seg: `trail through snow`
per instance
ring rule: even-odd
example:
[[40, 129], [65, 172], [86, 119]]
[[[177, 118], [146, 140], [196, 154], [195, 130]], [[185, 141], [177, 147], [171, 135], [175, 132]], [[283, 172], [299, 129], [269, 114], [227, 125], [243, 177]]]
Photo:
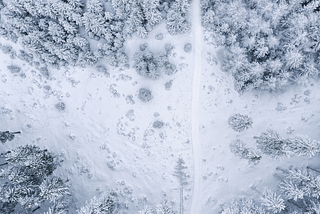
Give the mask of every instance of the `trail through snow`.
[[201, 180], [201, 148], [199, 138], [199, 110], [200, 100], [199, 98], [200, 94], [201, 72], [201, 60], [203, 36], [202, 37], [201, 21], [200, 0], [194, 0], [192, 5], [193, 10], [192, 25], [194, 37], [195, 38], [194, 45], [195, 54], [194, 59], [194, 75], [193, 79], [192, 100], [192, 145], [193, 149], [194, 171], [194, 177], [192, 203], [191, 202], [190, 214], [198, 214], [201, 212], [201, 208], [199, 205], [200, 198]]

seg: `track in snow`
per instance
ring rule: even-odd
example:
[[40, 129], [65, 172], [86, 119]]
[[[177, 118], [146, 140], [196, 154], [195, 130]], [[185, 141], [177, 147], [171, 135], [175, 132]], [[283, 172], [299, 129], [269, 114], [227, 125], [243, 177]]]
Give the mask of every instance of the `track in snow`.
[[190, 210], [190, 214], [201, 214], [200, 200], [201, 180], [201, 149], [199, 135], [199, 110], [200, 100], [199, 98], [200, 94], [201, 72], [202, 50], [203, 37], [201, 25], [201, 19], [200, 0], [193, 0], [192, 9], [193, 7], [192, 16], [192, 24], [193, 34], [195, 39], [194, 44], [195, 55], [194, 60], [194, 75], [193, 79], [192, 100], [192, 140], [194, 167], [194, 181], [192, 201]]

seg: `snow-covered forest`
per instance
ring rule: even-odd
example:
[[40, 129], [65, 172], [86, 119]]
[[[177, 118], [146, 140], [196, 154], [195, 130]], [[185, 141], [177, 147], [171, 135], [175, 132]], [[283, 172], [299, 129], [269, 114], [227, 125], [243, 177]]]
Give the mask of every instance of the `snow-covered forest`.
[[0, 0], [0, 142], [0, 213], [69, 214], [207, 214], [211, 213], [230, 214], [296, 214], [301, 213], [320, 214], [320, 136], [319, 85], [320, 57], [320, 0]]

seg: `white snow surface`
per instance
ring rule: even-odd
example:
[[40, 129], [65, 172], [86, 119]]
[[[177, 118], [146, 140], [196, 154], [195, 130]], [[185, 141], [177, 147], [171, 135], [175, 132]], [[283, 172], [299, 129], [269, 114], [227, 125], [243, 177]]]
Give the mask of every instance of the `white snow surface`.
[[[199, 8], [194, 6], [195, 12], [192, 17], [193, 31], [187, 35], [171, 36], [167, 33], [163, 24], [156, 27], [146, 40], [135, 37], [126, 43], [126, 50], [130, 58], [131, 69], [108, 69], [112, 77], [108, 78], [91, 67], [83, 68], [67, 68], [59, 70], [50, 69], [51, 79], [43, 78], [39, 71], [18, 59], [12, 59], [1, 52], [0, 89], [0, 130], [22, 131], [14, 140], [0, 146], [0, 153], [20, 145], [34, 144], [54, 152], [64, 160], [61, 167], [54, 173], [70, 180], [73, 197], [73, 201], [70, 213], [74, 213], [94, 196], [98, 196], [100, 191], [113, 188], [124, 191], [121, 201], [128, 203], [129, 208], [125, 213], [135, 213], [146, 204], [154, 206], [164, 200], [168, 200], [175, 210], [179, 210], [179, 195], [178, 182], [173, 173], [178, 157], [182, 157], [186, 162], [190, 176], [189, 184], [184, 191], [184, 213], [197, 214], [219, 213], [220, 205], [242, 197], [251, 197], [259, 201], [259, 194], [250, 187], [255, 186], [262, 191], [265, 186], [275, 191], [278, 181], [273, 174], [277, 172], [276, 167], [281, 167], [309, 165], [318, 168], [319, 157], [309, 158], [299, 157], [287, 158], [279, 162], [264, 156], [258, 165], [250, 166], [246, 160], [239, 159], [230, 152], [229, 145], [234, 139], [240, 139], [251, 147], [257, 146], [253, 137], [270, 128], [275, 129], [284, 137], [289, 137], [299, 134], [307, 134], [311, 139], [319, 140], [320, 113], [320, 85], [318, 79], [312, 80], [308, 84], [301, 86], [291, 86], [280, 92], [271, 93], [257, 90], [240, 95], [233, 89], [233, 81], [231, 75], [220, 71], [219, 64], [207, 63], [208, 53], [217, 54], [216, 49], [202, 42]], [[143, 78], [134, 71], [132, 57], [139, 49], [139, 44], [149, 42], [149, 50], [163, 52], [165, 44], [170, 43], [176, 46], [169, 60], [177, 65], [178, 72], [171, 76], [162, 75], [161, 79], [156, 81]], [[253, 127], [241, 133], [234, 132], [228, 125], [228, 117], [235, 113], [246, 114], [253, 118]], [[136, 95], [141, 87], [151, 89], [154, 98], [148, 103], [142, 103]], [[7, 65], [20, 65], [27, 78], [23, 78], [18, 74], [13, 74], [7, 69]], [[151, 124], [157, 120], [163, 121], [166, 125], [160, 129], [154, 129]], [[67, 105], [64, 111], [56, 110], [55, 105], [59, 102], [63, 102]], [[184, 52], [183, 47], [186, 43], [191, 43], [193, 47], [190, 53]], [[172, 91], [165, 90], [164, 83], [173, 80]], [[160, 33], [164, 33], [164, 39], [160, 41], [153, 38]], [[115, 97], [110, 91], [111, 85], [121, 97]], [[134, 104], [126, 101], [128, 94], [133, 96]], [[276, 110], [278, 103], [282, 103], [284, 108], [280, 111]], [[4, 45], [13, 43], [5, 40], [1, 41]], [[19, 45], [12, 45], [16, 51], [20, 49]], [[135, 116], [126, 115], [132, 109]], [[40, 209], [34, 213], [42, 213], [46, 210]], [[290, 127], [294, 133], [287, 133]], [[160, 116], [154, 117], [156, 111]]]

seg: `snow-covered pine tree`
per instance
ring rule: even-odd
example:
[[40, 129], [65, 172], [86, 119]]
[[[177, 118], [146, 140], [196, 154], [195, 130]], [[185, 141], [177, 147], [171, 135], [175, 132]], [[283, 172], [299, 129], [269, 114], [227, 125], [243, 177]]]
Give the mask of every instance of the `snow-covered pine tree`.
[[39, 196], [43, 199], [41, 200], [47, 200], [54, 203], [58, 201], [62, 198], [67, 195], [70, 195], [69, 189], [68, 182], [63, 180], [59, 177], [55, 176], [49, 176], [45, 178], [39, 187], [40, 188], [40, 192]]
[[250, 127], [252, 127], [252, 122], [253, 124], [252, 118], [248, 117], [250, 116], [238, 114], [233, 114], [235, 115], [230, 116], [228, 122], [231, 127], [234, 131], [241, 132], [248, 129]]
[[263, 194], [261, 199], [262, 201], [262, 205], [264, 206], [273, 213], [279, 213], [285, 209], [285, 205], [284, 201], [281, 197], [281, 196], [276, 194], [276, 193], [271, 191], [267, 189], [266, 189]]
[[307, 136], [305, 135], [298, 135], [293, 138], [291, 138], [287, 139], [287, 146], [291, 152], [292, 151], [295, 154], [299, 156], [303, 156], [312, 157], [320, 153], [320, 145], [318, 141], [312, 140]]
[[220, 214], [238, 214], [242, 213], [255, 214], [266, 214], [266, 210], [261, 206], [260, 206], [253, 200], [244, 198], [238, 201], [233, 200], [230, 205], [226, 204], [222, 205]]
[[89, 203], [87, 201], [86, 205], [76, 212], [79, 214], [120, 214], [123, 212], [120, 209], [120, 204], [116, 193], [111, 191], [107, 191], [102, 194], [99, 198], [95, 197], [91, 199]]
[[17, 131], [19, 132], [15, 132], [3, 131], [5, 132], [0, 132], [0, 142], [1, 140], [2, 144], [5, 144], [7, 140], [8, 141], [12, 141], [14, 139], [15, 135], [15, 134], [19, 134], [22, 132]]
[[167, 14], [166, 27], [168, 31], [171, 35], [175, 35], [180, 33], [183, 34], [188, 32], [191, 28], [190, 23], [189, 24], [186, 18], [187, 18], [187, 14], [189, 10], [190, 6], [188, 0], [176, 0], [171, 3], [171, 4]]
[[127, 19], [131, 11], [131, 6], [130, 1], [126, 0], [112, 0], [111, 2], [112, 6], [115, 11], [115, 15], [118, 19], [125, 20]]
[[59, 166], [59, 161], [57, 157], [52, 153], [45, 149], [46, 150], [41, 150], [38, 146], [30, 145], [26, 145], [24, 146], [20, 146], [6, 154], [5, 158], [9, 165], [20, 167], [18, 166], [24, 166], [28, 168], [33, 175], [40, 177], [45, 177], [52, 174], [55, 169]]
[[185, 163], [183, 159], [179, 157], [177, 163], [176, 167], [175, 165], [174, 173], [173, 175], [177, 178], [179, 182], [180, 194], [180, 213], [182, 214], [183, 212], [183, 190], [186, 185], [188, 185], [188, 180], [189, 176], [186, 172], [187, 166], [185, 166]]
[[260, 137], [253, 137], [256, 139], [256, 143], [258, 143], [258, 147], [261, 151], [262, 153], [270, 156], [275, 159], [280, 159], [284, 157], [285, 156], [289, 156], [289, 153], [287, 149], [287, 144], [285, 139], [283, 139], [277, 131], [270, 129], [260, 134], [262, 135], [258, 136]]
[[173, 214], [175, 213], [172, 208], [171, 206], [167, 205], [167, 201], [165, 201], [162, 203], [157, 205], [156, 208], [156, 214]]
[[156, 60], [155, 55], [151, 52], [137, 52], [134, 56], [135, 65], [134, 66], [136, 70], [137, 73], [142, 76], [150, 78], [154, 80], [158, 79], [159, 78], [161, 73], [160, 73], [158, 61]]
[[146, 205], [145, 205], [142, 210], [140, 210], [139, 209], [138, 214], [153, 214], [154, 213], [152, 208], [150, 206]]
[[259, 163], [262, 157], [261, 154], [260, 150], [255, 149], [246, 147], [246, 144], [240, 140], [238, 139], [237, 139], [230, 144], [230, 148], [231, 152], [235, 154], [237, 156], [242, 159], [247, 159], [249, 163], [249, 164], [253, 164], [255, 165]]
[[56, 202], [60, 199], [70, 195], [66, 182], [57, 177], [49, 177], [57, 167], [58, 163], [56, 156], [46, 150], [40, 150], [40, 148], [36, 146], [27, 145], [25, 146], [21, 146], [4, 154], [8, 166], [0, 171], [0, 178], [5, 180], [7, 182], [2, 182], [0, 186], [0, 201], [17, 204], [19, 203], [26, 211], [30, 212], [37, 209], [44, 203], [48, 201]]

